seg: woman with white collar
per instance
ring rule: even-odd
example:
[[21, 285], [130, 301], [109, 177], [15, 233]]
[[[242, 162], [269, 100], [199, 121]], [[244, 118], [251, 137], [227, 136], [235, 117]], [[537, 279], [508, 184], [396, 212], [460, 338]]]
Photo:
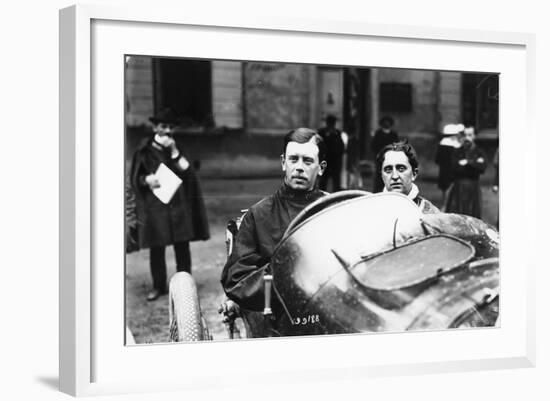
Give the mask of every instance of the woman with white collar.
[[465, 128], [463, 124], [448, 124], [444, 126], [442, 133], [442, 138], [438, 145], [435, 160], [436, 163], [439, 167], [439, 171], [437, 183], [438, 187], [442, 192], [442, 204], [445, 204], [445, 197], [448, 190], [453, 181], [452, 160], [452, 156], [454, 151], [462, 145], [459, 139], [459, 134], [464, 131]]

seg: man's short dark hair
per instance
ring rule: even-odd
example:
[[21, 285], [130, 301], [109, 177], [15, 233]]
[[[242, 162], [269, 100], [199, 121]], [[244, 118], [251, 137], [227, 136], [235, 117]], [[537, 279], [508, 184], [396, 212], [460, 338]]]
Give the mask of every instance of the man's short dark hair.
[[326, 145], [323, 139], [316, 131], [309, 128], [299, 128], [292, 130], [285, 135], [284, 139], [283, 156], [286, 152], [287, 144], [290, 142], [305, 143], [309, 142], [314, 137], [314, 143], [317, 145], [318, 149], [319, 162], [325, 160], [326, 156]]
[[380, 126], [382, 126], [386, 124], [390, 126], [390, 127], [394, 125], [394, 120], [391, 116], [387, 115], [384, 115], [384, 116], [380, 118], [379, 123]]
[[416, 152], [412, 145], [410, 145], [407, 140], [393, 143], [386, 146], [379, 152], [376, 158], [376, 163], [377, 171], [381, 171], [383, 163], [385, 158], [385, 154], [389, 151], [403, 152], [406, 156], [411, 166], [413, 171], [417, 172], [419, 165]]
[[330, 126], [334, 126], [336, 124], [337, 118], [335, 115], [330, 114], [328, 115], [327, 115], [325, 119], [325, 123]]

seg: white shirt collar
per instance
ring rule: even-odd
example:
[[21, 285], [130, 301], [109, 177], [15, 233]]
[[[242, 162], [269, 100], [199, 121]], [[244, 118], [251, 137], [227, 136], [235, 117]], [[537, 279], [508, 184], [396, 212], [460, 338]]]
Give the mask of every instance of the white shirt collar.
[[[419, 190], [417, 186], [413, 182], [411, 190], [408, 195], [406, 195], [409, 199], [414, 200], [419, 194]], [[383, 192], [390, 192], [384, 186]]]
[[161, 144], [163, 142], [162, 138], [159, 134], [155, 134], [153, 139], [156, 143]]

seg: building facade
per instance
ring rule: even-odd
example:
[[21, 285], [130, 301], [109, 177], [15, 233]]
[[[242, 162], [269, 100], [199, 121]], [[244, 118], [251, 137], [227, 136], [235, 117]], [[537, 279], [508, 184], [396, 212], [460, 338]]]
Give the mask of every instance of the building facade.
[[[194, 143], [203, 142], [211, 147], [201, 152], [223, 151], [224, 146], [215, 147], [215, 143], [225, 143], [231, 152], [267, 152], [274, 141], [291, 129], [302, 126], [319, 128], [328, 114], [336, 115], [340, 129], [357, 138], [358, 154], [361, 159], [373, 158], [369, 150], [370, 139], [382, 115], [391, 115], [395, 121], [395, 129], [404, 137], [422, 144], [436, 142], [443, 126], [450, 123], [462, 123], [475, 126], [481, 138], [498, 139], [498, 75], [439, 71], [309, 65], [303, 64], [182, 59], [129, 56], [126, 60], [126, 123], [129, 135], [147, 128], [148, 117], [164, 107], [172, 107], [183, 119], [177, 133], [194, 138]], [[250, 145], [238, 146], [245, 139]]]

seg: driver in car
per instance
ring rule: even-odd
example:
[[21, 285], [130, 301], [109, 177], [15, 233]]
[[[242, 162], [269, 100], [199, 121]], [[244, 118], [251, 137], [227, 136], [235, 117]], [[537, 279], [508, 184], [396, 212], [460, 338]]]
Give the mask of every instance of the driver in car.
[[418, 175], [419, 169], [419, 165], [415, 150], [408, 142], [400, 141], [386, 146], [378, 153], [376, 162], [377, 164], [377, 171], [381, 171], [381, 175], [384, 185], [384, 192], [395, 192], [400, 193], [406, 196], [410, 199], [420, 208], [421, 212], [425, 214], [440, 213], [440, 210], [429, 201], [419, 195], [419, 190], [414, 182]]
[[[221, 282], [227, 296], [241, 307], [251, 311], [264, 311], [264, 275], [269, 268], [269, 263], [275, 249], [291, 221], [308, 205], [327, 194], [317, 188], [317, 180], [325, 171], [327, 164], [325, 160], [326, 146], [321, 136], [314, 130], [307, 128], [298, 128], [291, 131], [285, 136], [281, 162], [284, 180], [280, 188], [273, 194], [263, 199], [251, 207], [244, 216], [235, 240], [233, 248], [222, 273]], [[222, 305], [220, 312], [228, 313], [228, 305]]]

